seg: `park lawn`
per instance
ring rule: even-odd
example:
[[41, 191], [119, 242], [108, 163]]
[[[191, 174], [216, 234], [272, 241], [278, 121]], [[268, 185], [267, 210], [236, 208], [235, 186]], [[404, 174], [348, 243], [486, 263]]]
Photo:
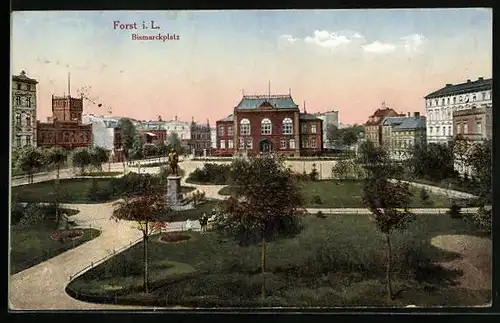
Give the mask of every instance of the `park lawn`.
[[[86, 228], [81, 228], [84, 232], [84, 236], [80, 239], [63, 243], [58, 241], [54, 241], [50, 236], [55, 230], [55, 215], [47, 209], [43, 223], [26, 227], [17, 224], [10, 227], [10, 273], [14, 274], [38, 264], [86, 242], [95, 238], [100, 235], [100, 231], [96, 229]], [[71, 209], [61, 209], [60, 212], [65, 213], [70, 217], [79, 212]]]
[[99, 171], [95, 172], [86, 172], [81, 175], [83, 176], [117, 176], [122, 174], [124, 172], [120, 171]]
[[209, 200], [199, 205], [194, 209], [179, 211], [170, 211], [166, 214], [159, 216], [160, 220], [162, 219], [166, 221], [178, 221], [195, 220], [199, 220], [204, 213], [210, 216], [212, 211], [219, 202], [219, 201]]
[[[93, 181], [97, 182], [98, 187], [104, 187], [108, 185], [113, 178], [105, 178], [87, 179], [84, 178], [80, 179], [60, 179], [60, 194], [59, 203], [96, 203], [89, 200], [89, 191], [92, 187]], [[55, 184], [53, 180], [29, 184], [12, 187], [12, 195], [16, 195], [21, 202], [50, 202], [54, 201]], [[97, 203], [103, 203], [101, 201]]]
[[[452, 260], [456, 255], [433, 247], [429, 242], [433, 236], [445, 234], [478, 234], [473, 226], [459, 219], [433, 215], [419, 215], [406, 232], [393, 235], [393, 270], [394, 290], [398, 295], [395, 301], [389, 303], [386, 298], [385, 273], [386, 244], [383, 237], [366, 215], [341, 215], [320, 219], [309, 215], [304, 218], [305, 229], [297, 237], [266, 244], [266, 298], [263, 306], [281, 306], [285, 307], [314, 306], [340, 307], [347, 306], [401, 306], [412, 304], [423, 306], [460, 306], [484, 304], [490, 301], [491, 290], [470, 291], [455, 287], [452, 282], [460, 276], [459, 272], [451, 271], [431, 263]], [[164, 244], [155, 237], [150, 238], [148, 253], [151, 277], [162, 277], [151, 281], [153, 287], [148, 295], [141, 293], [142, 271], [138, 270], [134, 273], [111, 272], [110, 268], [137, 268], [142, 262], [142, 243], [136, 245], [79, 277], [68, 285], [67, 290], [70, 295], [85, 295], [94, 302], [116, 302], [131, 305], [213, 307], [250, 307], [261, 306], [261, 283], [259, 247], [239, 247], [232, 240], [222, 239], [215, 233], [202, 234], [191, 231], [191, 239], [183, 243]], [[173, 274], [169, 276], [165, 274], [164, 261], [170, 261], [177, 269], [168, 268]], [[101, 286], [120, 286], [113, 290]]]
[[[365, 208], [362, 198], [363, 186], [363, 181], [350, 181], [322, 180], [320, 181], [302, 181], [298, 183], [304, 199], [305, 207], [312, 208]], [[410, 207], [417, 208], [446, 208], [450, 206], [450, 200], [447, 196], [435, 194], [428, 191], [429, 199], [428, 203], [423, 203], [420, 199], [420, 191], [418, 188], [410, 187], [411, 192], [414, 194], [413, 200]], [[230, 195], [232, 190], [230, 186], [225, 186], [218, 193], [222, 195]], [[320, 201], [322, 203], [314, 203]]]
[[[101, 199], [94, 201], [89, 198], [89, 191], [91, 190], [94, 180], [97, 184], [98, 189], [105, 189], [114, 178], [110, 177], [111, 178], [96, 178], [92, 179], [86, 178], [60, 179], [60, 192], [59, 203], [66, 203], [80, 204], [91, 203], [102, 203], [117, 199], [118, 197], [112, 195], [107, 199]], [[50, 181], [47, 181], [17, 186], [12, 187], [12, 195], [17, 197], [22, 202], [54, 202], [55, 187], [54, 180]], [[187, 193], [192, 191], [196, 188], [194, 187], [181, 186], [181, 193]]]

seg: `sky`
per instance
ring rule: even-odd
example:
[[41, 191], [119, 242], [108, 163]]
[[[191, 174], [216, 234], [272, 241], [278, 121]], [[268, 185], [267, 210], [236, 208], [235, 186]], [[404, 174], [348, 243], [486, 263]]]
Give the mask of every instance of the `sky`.
[[[223, 11], [48, 11], [14, 12], [12, 16], [11, 73], [16, 76], [23, 70], [31, 77], [38, 80], [38, 119], [44, 120], [51, 115], [51, 95], [68, 95], [68, 73], [71, 74], [71, 95], [85, 93], [84, 112], [103, 115], [125, 116], [142, 120], [173, 119], [177, 116], [179, 120], [204, 122], [208, 119], [212, 123], [230, 114], [241, 99], [242, 94], [274, 94], [291, 94], [295, 102], [310, 113], [334, 110], [339, 111], [339, 121], [345, 124], [362, 123], [383, 103], [399, 112], [425, 112], [424, 96], [450, 83], [456, 84], [481, 77], [492, 78], [492, 10], [481, 8], [462, 9], [351, 10]], [[133, 34], [141, 36], [162, 36], [154, 40], [133, 40]], [[135, 24], [138, 29], [126, 29], [125, 24]]]

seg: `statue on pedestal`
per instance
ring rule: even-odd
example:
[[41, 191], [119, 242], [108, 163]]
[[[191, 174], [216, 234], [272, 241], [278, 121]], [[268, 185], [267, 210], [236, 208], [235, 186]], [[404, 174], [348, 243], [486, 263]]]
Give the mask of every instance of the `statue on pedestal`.
[[178, 156], [174, 149], [171, 149], [171, 151], [169, 154], [169, 164], [172, 176], [173, 175], [179, 176], [178, 175]]

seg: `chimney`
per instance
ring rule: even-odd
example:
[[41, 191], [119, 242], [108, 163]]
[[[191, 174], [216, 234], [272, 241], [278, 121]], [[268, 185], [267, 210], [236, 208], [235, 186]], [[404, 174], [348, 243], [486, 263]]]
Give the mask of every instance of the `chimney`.
[[470, 83], [472, 81], [469, 79], [467, 79], [467, 83]]
[[452, 86], [454, 84], [446, 84], [446, 87]]
[[177, 116], [175, 116], [175, 121], [177, 121]]
[[418, 112], [414, 112], [414, 117], [419, 118], [420, 117], [420, 113]]
[[407, 112], [407, 117], [411, 117], [411, 112]]
[[478, 81], [482, 81], [485, 79], [482, 77], [478, 77]]

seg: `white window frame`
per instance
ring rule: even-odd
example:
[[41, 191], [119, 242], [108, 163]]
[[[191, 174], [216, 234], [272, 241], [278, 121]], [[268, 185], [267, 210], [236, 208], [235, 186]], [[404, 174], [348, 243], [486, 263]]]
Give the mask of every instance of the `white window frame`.
[[295, 144], [296, 146], [295, 139], [291, 138], [293, 139], [289, 139], [289, 145], [290, 149], [295, 149]]
[[220, 149], [226, 149], [225, 142], [225, 140], [220, 140]]
[[287, 143], [286, 138], [281, 138], [280, 141], [280, 148], [282, 149], [286, 149], [287, 147]]
[[310, 133], [312, 134], [316, 134], [316, 129], [317, 131], [316, 126], [316, 124], [311, 124], [310, 127]]
[[240, 135], [250, 135], [251, 133], [251, 125], [249, 120], [245, 118], [240, 120]]
[[293, 133], [293, 122], [291, 118], [284, 118], [282, 124], [282, 133], [285, 135], [292, 135]]
[[229, 149], [233, 149], [234, 148], [233, 141], [234, 140], [229, 140], [227, 141], [228, 145], [227, 144], [228, 148]]
[[272, 133], [272, 123], [270, 119], [266, 118], [263, 118], [261, 122], [261, 134], [264, 135], [271, 135]]

